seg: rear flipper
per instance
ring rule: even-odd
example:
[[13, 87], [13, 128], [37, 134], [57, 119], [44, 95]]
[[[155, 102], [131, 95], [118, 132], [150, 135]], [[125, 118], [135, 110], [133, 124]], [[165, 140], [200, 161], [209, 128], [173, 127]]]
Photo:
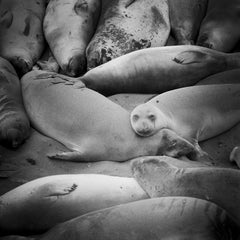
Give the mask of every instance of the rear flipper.
[[51, 154], [49, 154], [46, 156], [52, 160], [70, 161], [77, 162], [84, 161], [84, 157], [83, 153], [77, 151], [74, 151], [70, 152], [62, 152]]
[[235, 162], [237, 165], [239, 169], [240, 167], [240, 146], [236, 146], [236, 148], [235, 146], [230, 154], [230, 160], [231, 162]]

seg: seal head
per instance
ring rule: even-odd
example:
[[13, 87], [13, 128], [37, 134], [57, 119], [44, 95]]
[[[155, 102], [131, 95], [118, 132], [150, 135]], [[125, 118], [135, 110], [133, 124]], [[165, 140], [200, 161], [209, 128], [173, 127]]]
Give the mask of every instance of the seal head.
[[131, 113], [130, 118], [131, 125], [134, 131], [140, 136], [146, 137], [151, 136], [155, 134], [161, 129], [162, 129], [166, 127], [164, 114], [155, 106], [151, 104], [141, 104], [136, 107]]

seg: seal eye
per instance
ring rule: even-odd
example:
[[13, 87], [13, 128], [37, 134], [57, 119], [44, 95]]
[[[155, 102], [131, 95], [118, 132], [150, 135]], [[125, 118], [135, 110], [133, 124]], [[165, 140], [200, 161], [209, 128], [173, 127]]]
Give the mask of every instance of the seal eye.
[[155, 121], [156, 118], [154, 114], [150, 114], [148, 117], [151, 121]]
[[132, 119], [134, 120], [132, 121], [136, 121], [140, 118], [139, 117], [138, 115], [133, 115]]

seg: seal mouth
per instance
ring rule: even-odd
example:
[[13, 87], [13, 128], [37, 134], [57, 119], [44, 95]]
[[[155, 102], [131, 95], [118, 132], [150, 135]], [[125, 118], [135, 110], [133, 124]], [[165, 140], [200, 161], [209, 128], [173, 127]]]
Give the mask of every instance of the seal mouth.
[[146, 137], [152, 136], [154, 133], [155, 132], [151, 129], [136, 129], [135, 131], [139, 136]]

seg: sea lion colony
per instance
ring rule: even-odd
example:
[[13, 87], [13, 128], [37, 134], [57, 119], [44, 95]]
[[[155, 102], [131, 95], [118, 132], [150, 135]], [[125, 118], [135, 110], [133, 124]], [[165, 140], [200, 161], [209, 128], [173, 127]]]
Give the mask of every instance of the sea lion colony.
[[[41, 133], [63, 143], [70, 152], [50, 153], [48, 158], [67, 161], [124, 161], [140, 157], [133, 162], [133, 178], [90, 175], [62, 175], [36, 179], [0, 196], [0, 230], [3, 235], [49, 232], [35, 237], [5, 236], [0, 239], [97, 239], [147, 239], [220, 239], [240, 239], [239, 206], [235, 204], [240, 195], [238, 186], [240, 174], [237, 170], [209, 167], [197, 162], [172, 159], [186, 156], [192, 160], [210, 157], [199, 147], [198, 142], [217, 135], [239, 123], [240, 117], [240, 53], [233, 51], [240, 41], [240, 32], [238, 28], [240, 21], [239, 7], [240, 1], [190, 0], [160, 0], [156, 1], [130, 0], [1, 0], [0, 5], [0, 139], [2, 145], [12, 148], [20, 147], [30, 135], [30, 124]], [[122, 92], [160, 94], [142, 105], [136, 107], [131, 113], [109, 100], [106, 96]], [[235, 146], [228, 159], [240, 166], [240, 147]], [[93, 182], [92, 186], [86, 188], [81, 181]], [[142, 200], [153, 197], [160, 198], [155, 200]], [[157, 157], [152, 155], [166, 155], [170, 157]], [[176, 218], [180, 211], [182, 217]], [[111, 214], [120, 216], [111, 218]]]

